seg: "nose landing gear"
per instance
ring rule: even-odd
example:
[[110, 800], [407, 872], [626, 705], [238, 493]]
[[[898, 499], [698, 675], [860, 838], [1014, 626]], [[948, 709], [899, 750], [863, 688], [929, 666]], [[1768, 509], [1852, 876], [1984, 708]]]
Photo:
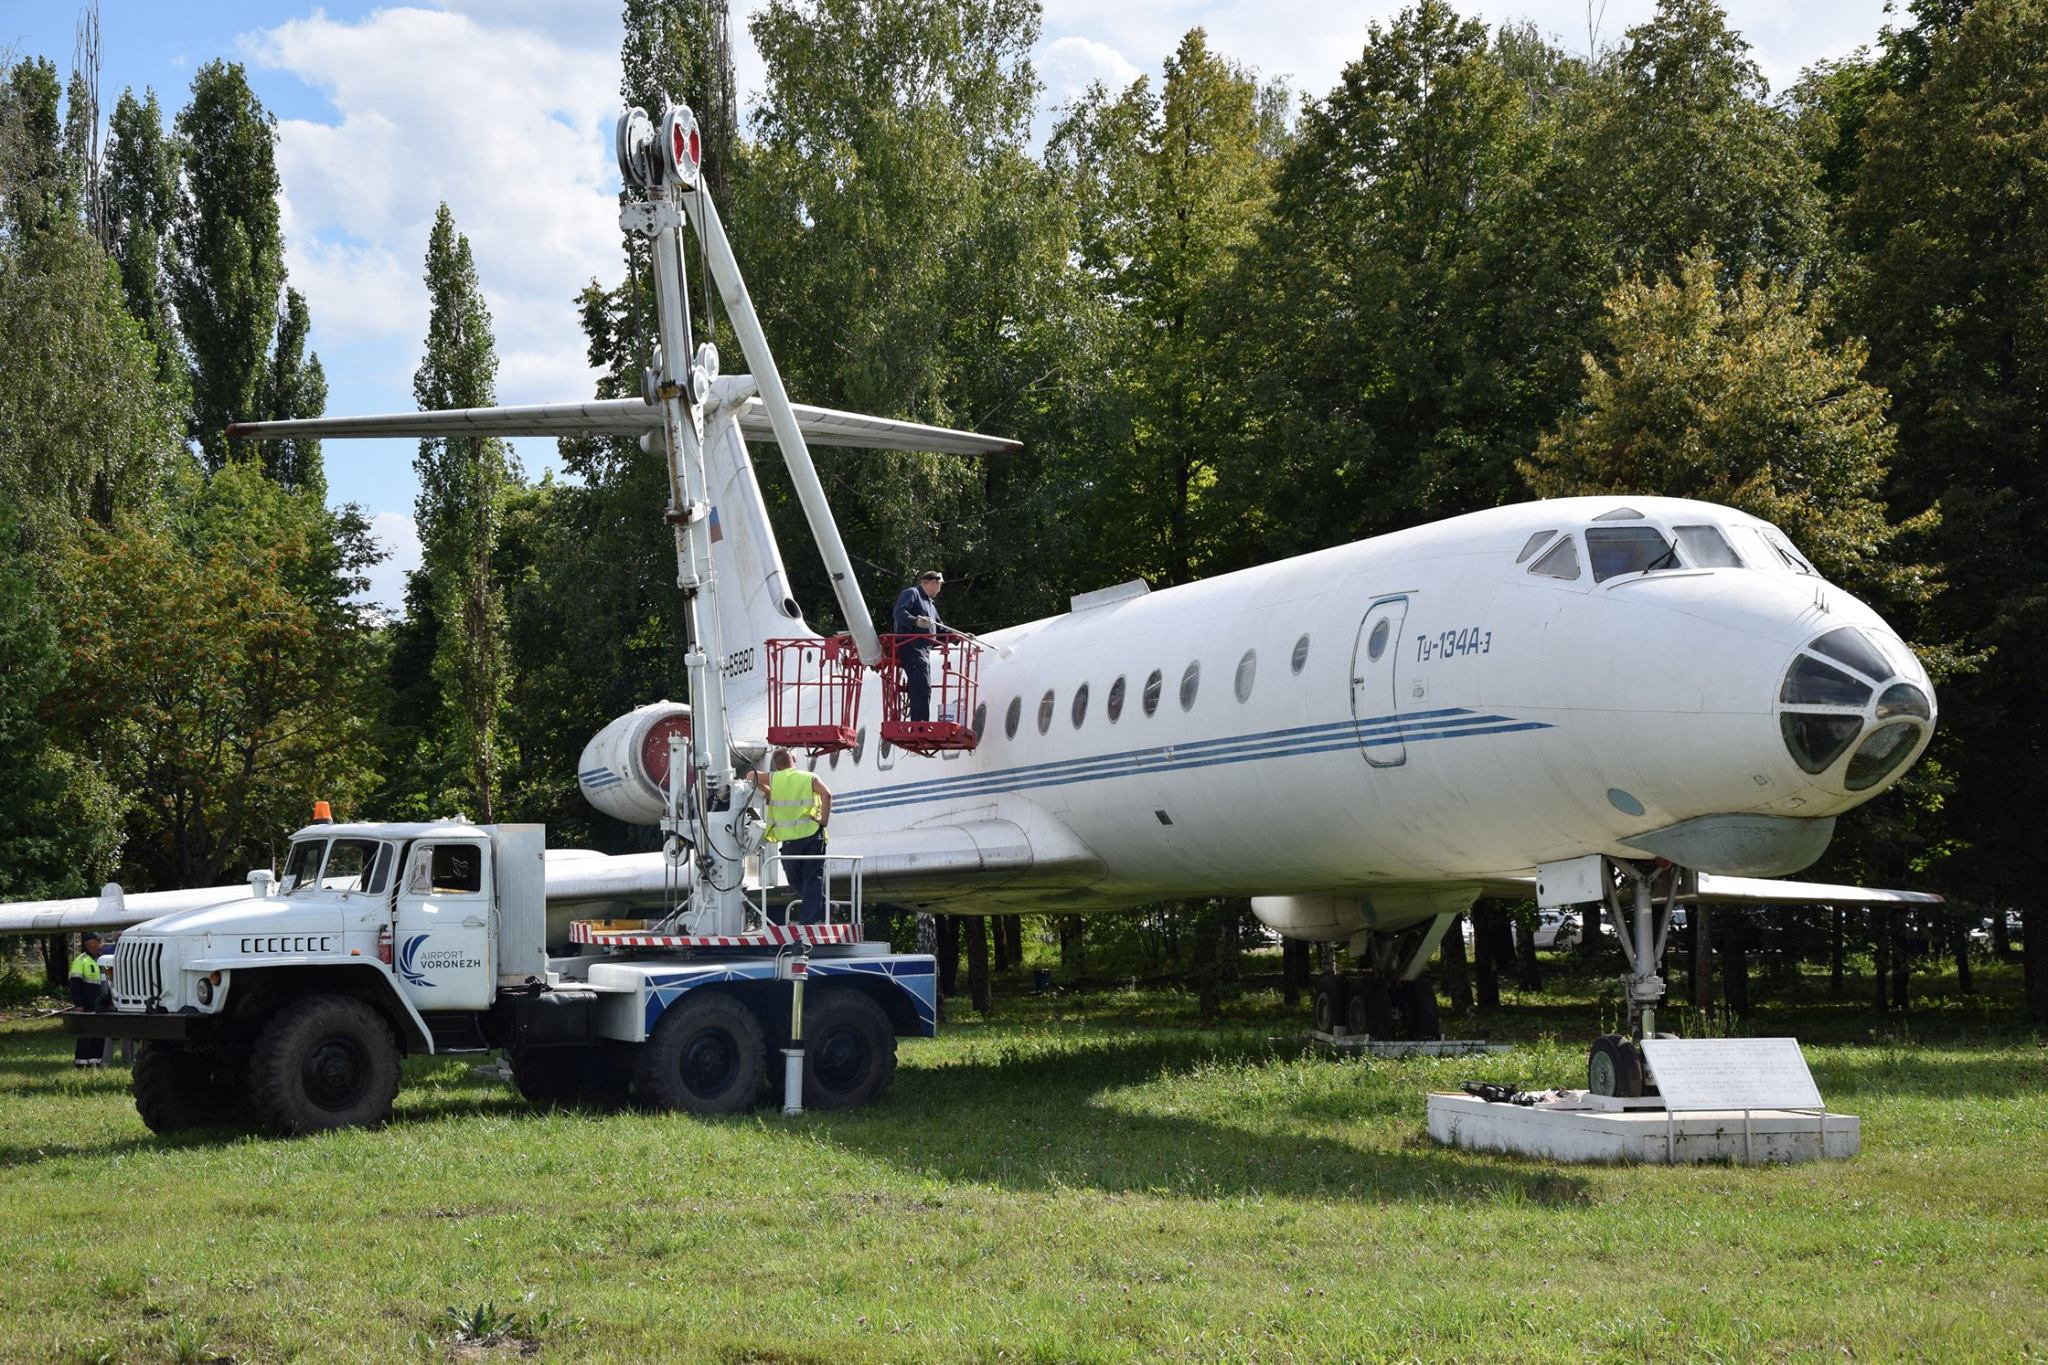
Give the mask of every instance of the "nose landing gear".
[[[1661, 860], [1648, 867], [1610, 858], [1606, 863], [1605, 893], [1608, 910], [1628, 968], [1622, 980], [1628, 1014], [1626, 1034], [1607, 1034], [1595, 1040], [1588, 1057], [1588, 1089], [1599, 1095], [1633, 1099], [1655, 1091], [1638, 1044], [1645, 1038], [1656, 1037], [1656, 1012], [1666, 993], [1666, 983], [1659, 974], [1682, 879], [1682, 870]], [[1626, 887], [1632, 900], [1626, 923], [1619, 904], [1619, 890]], [[1663, 897], [1660, 907], [1656, 888], [1663, 883]]]

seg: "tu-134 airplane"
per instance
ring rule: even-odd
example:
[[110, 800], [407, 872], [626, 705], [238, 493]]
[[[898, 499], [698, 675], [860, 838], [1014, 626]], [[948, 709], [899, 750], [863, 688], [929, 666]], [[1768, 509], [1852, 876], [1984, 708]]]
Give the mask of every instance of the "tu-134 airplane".
[[[1258, 918], [1282, 936], [1347, 946], [1358, 970], [1317, 980], [1318, 1022], [1433, 1037], [1436, 997], [1421, 975], [1449, 923], [1482, 895], [1535, 896], [1546, 906], [1606, 901], [1615, 911], [1635, 1032], [1652, 1031], [1671, 907], [1686, 900], [1802, 904], [1928, 904], [1934, 895], [1774, 881], [1811, 865], [1828, 846], [1837, 817], [1891, 788], [1930, 742], [1937, 708], [1925, 668], [1876, 612], [1819, 574], [1777, 528], [1726, 506], [1655, 496], [1603, 496], [1503, 506], [1157, 592], [1137, 583], [1077, 595], [1067, 613], [987, 633], [969, 750], [914, 754], [859, 729], [851, 746], [811, 760], [833, 792], [832, 852], [859, 855], [869, 900], [965, 914], [1114, 911], [1174, 897], [1247, 896]], [[763, 761], [770, 721], [769, 641], [809, 636], [758, 486], [747, 442], [772, 439], [781, 450], [861, 659], [877, 665], [884, 655], [809, 457], [808, 443], [999, 455], [1012, 441], [790, 403], [710, 198], [695, 183], [695, 122], [674, 108], [658, 133], [637, 110], [619, 122], [625, 227], [652, 244], [662, 347], [639, 398], [239, 425], [235, 437], [619, 435], [668, 455], [694, 705], [655, 701], [607, 725], [585, 749], [577, 777], [590, 804], [629, 823], [673, 823], [668, 762], [687, 743], [690, 785], [702, 809], [730, 808], [735, 775]], [[552, 851], [545, 868], [550, 921], [671, 906], [680, 886], [710, 915], [709, 857], [741, 836], [705, 820], [697, 858]], [[0, 933], [119, 926], [248, 891], [241, 887], [125, 894], [110, 886], [99, 898], [0, 906]], [[715, 350], [692, 346], [683, 227], [693, 231], [752, 373], [720, 377]], [[866, 671], [860, 713], [878, 717], [893, 668]]]

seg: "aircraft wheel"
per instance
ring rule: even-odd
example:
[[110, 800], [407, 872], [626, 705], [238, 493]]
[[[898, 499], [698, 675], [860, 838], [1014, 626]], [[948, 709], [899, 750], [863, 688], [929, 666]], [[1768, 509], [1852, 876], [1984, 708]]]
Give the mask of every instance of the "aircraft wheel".
[[1640, 1054], [1633, 1040], [1623, 1036], [1609, 1034], [1597, 1038], [1590, 1049], [1588, 1067], [1588, 1089], [1596, 1094], [1622, 1098], [1636, 1098], [1644, 1094], [1644, 1077]]
[[1414, 1041], [1433, 1041], [1442, 1037], [1438, 999], [1433, 983], [1424, 977], [1398, 985], [1398, 1002], [1402, 1019], [1404, 1038]]
[[131, 1087], [139, 1116], [153, 1133], [168, 1134], [194, 1129], [230, 1125], [245, 1117], [246, 1096], [238, 1076], [223, 1068], [214, 1054], [182, 1051], [161, 1043], [145, 1041], [139, 1046], [131, 1078]]
[[1312, 1011], [1313, 1027], [1320, 1032], [1333, 1034], [1337, 1026], [1345, 1021], [1345, 982], [1333, 974], [1326, 974], [1317, 979], [1312, 995]]
[[1392, 1003], [1388, 984], [1377, 976], [1353, 982], [1346, 1010], [1346, 1027], [1354, 1035], [1385, 1041], [1393, 1036]]
[[762, 1027], [751, 1011], [734, 996], [695, 991], [665, 1013], [634, 1058], [633, 1084], [641, 1102], [652, 1108], [707, 1114], [736, 1112], [751, 1105], [758, 1091], [765, 1069], [767, 1051]]
[[856, 989], [832, 988], [807, 1003], [804, 1024], [804, 1106], [823, 1110], [853, 1108], [873, 1102], [888, 1088], [896, 1066], [895, 1035], [886, 1014], [876, 1002]]

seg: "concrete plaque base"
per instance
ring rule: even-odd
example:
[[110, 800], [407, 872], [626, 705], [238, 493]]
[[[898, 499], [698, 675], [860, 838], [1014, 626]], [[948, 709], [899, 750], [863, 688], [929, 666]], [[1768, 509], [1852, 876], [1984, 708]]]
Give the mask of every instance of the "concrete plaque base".
[[1472, 1150], [1507, 1152], [1568, 1162], [1682, 1163], [1720, 1161], [1742, 1164], [1848, 1159], [1860, 1152], [1860, 1119], [1851, 1115], [1783, 1110], [1714, 1110], [1674, 1113], [1633, 1100], [1625, 1110], [1602, 1098], [1571, 1090], [1560, 1099], [1529, 1106], [1489, 1102], [1466, 1094], [1434, 1093], [1427, 1100], [1428, 1132], [1437, 1142]]

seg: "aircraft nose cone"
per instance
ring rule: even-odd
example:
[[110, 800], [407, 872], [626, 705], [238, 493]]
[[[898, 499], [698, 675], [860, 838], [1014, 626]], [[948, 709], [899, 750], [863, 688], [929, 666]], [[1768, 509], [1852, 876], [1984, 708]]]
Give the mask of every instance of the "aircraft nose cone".
[[1931, 685], [1917, 658], [1896, 634], [1882, 626], [1835, 627], [1809, 640], [1794, 653], [1783, 673], [1778, 696], [1778, 722], [1783, 743], [1797, 765], [1823, 787], [1861, 799], [1891, 785], [1930, 739], [1936, 717]]

